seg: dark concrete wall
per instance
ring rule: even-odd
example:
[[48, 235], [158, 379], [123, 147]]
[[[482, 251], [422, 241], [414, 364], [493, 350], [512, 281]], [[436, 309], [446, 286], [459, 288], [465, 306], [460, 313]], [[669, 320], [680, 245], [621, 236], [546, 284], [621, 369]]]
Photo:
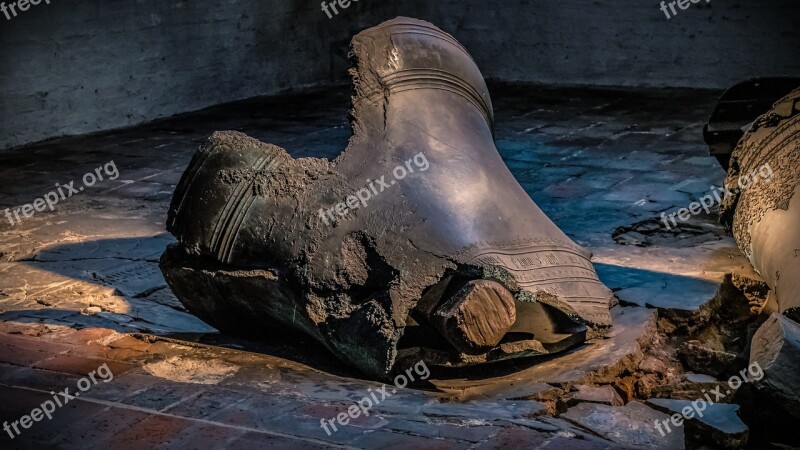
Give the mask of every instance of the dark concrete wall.
[[0, 16], [1, 49], [0, 78], [0, 148], [22, 144], [51, 136], [89, 132], [135, 124], [224, 102], [323, 83], [329, 79], [327, 34], [332, 30], [344, 38], [342, 31], [335, 29], [316, 7], [310, 9], [308, 1], [266, 0], [51, 0], [51, 4], [36, 6], [10, 21]]
[[9, 21], [0, 13], [0, 150], [56, 136], [83, 133], [132, 125], [220, 103], [287, 90], [327, 85], [346, 78], [346, 43], [354, 32], [400, 14], [432, 21], [464, 42], [488, 78], [512, 81], [579, 84], [722, 87], [755, 75], [800, 74], [800, 30], [797, 25], [800, 3], [796, 0], [704, 0], [667, 21], [656, 1], [624, 0], [605, 2], [594, 0], [359, 0], [330, 20], [321, 10], [319, 0], [52, 0], [50, 5], [36, 5]]

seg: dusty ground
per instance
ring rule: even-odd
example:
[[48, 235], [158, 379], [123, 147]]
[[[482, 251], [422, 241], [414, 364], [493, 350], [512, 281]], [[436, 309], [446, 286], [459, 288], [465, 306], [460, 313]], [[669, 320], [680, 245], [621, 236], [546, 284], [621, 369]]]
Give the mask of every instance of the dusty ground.
[[[702, 142], [701, 127], [720, 93], [694, 90], [599, 90], [495, 86], [496, 138], [501, 155], [530, 196], [572, 238], [592, 251], [600, 276], [623, 302], [614, 310], [616, 327], [610, 337], [543, 364], [525, 361], [465, 372], [435, 372], [428, 382], [398, 391], [377, 406], [369, 417], [361, 417], [329, 436], [320, 426], [320, 419], [331, 419], [379, 387], [340, 364], [310, 339], [290, 335], [278, 342], [254, 343], [214, 334], [214, 330], [186, 312], [166, 286], [156, 262], [171, 238], [163, 229], [171, 192], [198, 145], [214, 130], [234, 129], [287, 149], [293, 156], [333, 157], [348, 144], [348, 90], [263, 99], [224, 106], [138, 128], [93, 136], [65, 139], [0, 154], [0, 208], [14, 208], [43, 196], [58, 183], [64, 185], [113, 160], [120, 174], [60, 202], [55, 212], [42, 212], [16, 226], [0, 221], [0, 419], [13, 422], [52, 396], [48, 392], [76, 386], [79, 379], [106, 362], [115, 378], [98, 384], [13, 440], [0, 431], [2, 448], [328, 448], [430, 448], [616, 448], [630, 444], [674, 449], [684, 441], [682, 429], [664, 437], [637, 421], [642, 379], [655, 386], [684, 380], [664, 333], [675, 325], [663, 316], [693, 310], [714, 298], [726, 273], [746, 271], [747, 263], [713, 217], [695, 216], [683, 230], [668, 232], [649, 221], [664, 211], [685, 207], [723, 181], [725, 175]], [[551, 416], [577, 404], [599, 404], [597, 400], [572, 399], [575, 385], [608, 386], [619, 396], [609, 403], [629, 402], [611, 431], [575, 418], [580, 409], [557, 418]]]

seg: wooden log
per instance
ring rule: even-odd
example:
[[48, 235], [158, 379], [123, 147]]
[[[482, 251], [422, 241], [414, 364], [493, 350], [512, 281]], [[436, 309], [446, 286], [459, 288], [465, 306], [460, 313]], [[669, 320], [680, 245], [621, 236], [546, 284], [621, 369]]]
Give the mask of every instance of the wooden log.
[[435, 308], [430, 317], [431, 324], [459, 351], [469, 354], [480, 354], [496, 346], [516, 322], [516, 309], [514, 297], [504, 286], [492, 280], [471, 280], [453, 295], [446, 299]]

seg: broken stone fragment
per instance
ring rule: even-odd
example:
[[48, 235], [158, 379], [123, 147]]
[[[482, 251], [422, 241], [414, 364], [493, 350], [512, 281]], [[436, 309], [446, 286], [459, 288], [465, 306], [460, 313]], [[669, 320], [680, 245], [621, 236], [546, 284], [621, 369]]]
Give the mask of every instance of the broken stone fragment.
[[457, 390], [464, 393], [456, 397], [461, 400], [480, 399], [509, 400], [526, 400], [549, 401], [555, 401], [562, 397], [565, 393], [561, 388], [540, 382], [534, 383], [522, 381], [511, 381], [502, 383], [492, 383], [475, 387], [462, 389]]
[[557, 414], [557, 403], [566, 394], [562, 389], [545, 383], [532, 383], [525, 381], [511, 381], [509, 382], [492, 382], [487, 385], [450, 391], [443, 389], [448, 392], [448, 400], [456, 400], [460, 402], [474, 401], [497, 400], [523, 401], [534, 400], [546, 406], [546, 413], [551, 416]]
[[763, 279], [750, 267], [746, 267], [736, 272], [732, 273], [730, 277], [732, 285], [747, 299], [751, 314], [757, 314], [762, 312], [765, 306], [770, 291], [769, 287]]
[[719, 403], [709, 404], [684, 400], [662, 399], [650, 399], [645, 403], [650, 407], [674, 417], [681, 417], [688, 437], [702, 443], [733, 449], [742, 448], [746, 446], [749, 434], [749, 429], [738, 416], [739, 405]]
[[755, 370], [747, 374], [755, 384], [759, 391], [767, 394], [772, 398], [777, 400], [784, 406], [784, 410], [800, 419], [800, 324], [786, 317], [774, 312], [754, 335], [751, 346], [750, 359], [751, 365]]
[[573, 387], [578, 391], [571, 394], [566, 400], [567, 406], [573, 406], [579, 403], [585, 402], [603, 404], [611, 406], [624, 406], [623, 400], [614, 388], [608, 385], [600, 386], [577, 385]]
[[558, 353], [583, 342], [588, 330], [597, 335], [609, 329], [612, 294], [598, 279], [588, 252], [576, 245], [545, 216], [510, 173], [494, 146], [492, 105], [485, 82], [471, 57], [454, 38], [426, 22], [401, 17], [358, 34], [352, 42], [354, 96], [351, 114], [352, 137], [346, 150], [333, 161], [292, 158], [286, 151], [235, 132], [216, 132], [194, 157], [175, 192], [168, 216], [168, 229], [179, 241], [163, 255], [161, 266], [169, 285], [188, 310], [223, 331], [269, 334], [288, 326], [305, 331], [343, 360], [372, 376], [386, 378], [402, 364], [413, 364], [423, 359], [432, 364], [462, 366], [506, 359]]
[[687, 368], [696, 372], [710, 375], [716, 377], [724, 376], [729, 373], [735, 373], [734, 367], [737, 360], [738, 355], [722, 350], [713, 349], [696, 340], [692, 340], [682, 343], [678, 349], [678, 355]]
[[613, 384], [620, 394], [624, 402], [630, 402], [636, 398], [636, 388], [637, 382], [636, 378], [632, 375], [628, 375], [616, 379]]
[[[727, 382], [710, 382], [698, 383], [686, 381], [672, 384], [659, 385], [652, 388], [650, 392], [650, 397], [655, 398], [667, 398], [689, 400], [694, 400], [699, 398], [703, 398], [706, 392], [712, 392], [718, 389], [722, 392], [729, 388]], [[729, 401], [730, 397], [726, 397], [718, 400], [721, 402]]]
[[643, 375], [636, 381], [635, 388], [635, 393], [637, 398], [648, 398], [652, 396], [652, 392], [659, 386], [662, 384], [662, 383], [658, 376], [652, 373], [648, 373]]
[[[545, 383], [536, 383], [532, 385], [528, 383], [523, 383], [527, 389], [518, 391], [524, 395], [516, 395], [512, 392], [506, 392], [504, 396], [509, 400], [535, 400], [541, 403], [547, 407], [547, 414], [552, 416], [558, 413], [558, 406], [560, 399], [566, 394], [563, 390], [557, 387], [552, 386]], [[501, 389], [507, 390], [507, 387], [503, 386]]]
[[[684, 428], [671, 426], [668, 430], [663, 424], [664, 420], [669, 423], [670, 417], [647, 406], [637, 401], [633, 401], [622, 407], [615, 407], [591, 403], [582, 403], [568, 410], [561, 417], [575, 424], [623, 446], [636, 448], [680, 450], [684, 448]], [[656, 426], [656, 422], [661, 424], [661, 432]]]
[[667, 370], [667, 367], [665, 363], [659, 359], [652, 356], [647, 356], [642, 359], [639, 365], [639, 370], [646, 373], [657, 374], [665, 374]]
[[[687, 304], [680, 308], [664, 308], [658, 304], [661, 321], [668, 321], [671, 326], [665, 327], [672, 334], [676, 333], [690, 335], [705, 343], [711, 340], [718, 341], [707, 333], [715, 333], [720, 328], [731, 329], [731, 324], [740, 322], [746, 318], [755, 316], [761, 311], [756, 305], [756, 296], [759, 291], [758, 276], [753, 270], [742, 269], [738, 273], [726, 274], [721, 285], [714, 285], [715, 292], [713, 296], [696, 295], [690, 292], [681, 293], [687, 297], [702, 300], [692, 305]], [[766, 288], [766, 284], [761, 281], [760, 288]]]

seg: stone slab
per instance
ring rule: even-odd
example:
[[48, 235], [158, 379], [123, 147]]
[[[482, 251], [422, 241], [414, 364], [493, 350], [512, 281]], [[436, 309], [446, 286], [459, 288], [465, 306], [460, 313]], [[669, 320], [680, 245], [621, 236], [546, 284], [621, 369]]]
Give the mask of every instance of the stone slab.
[[673, 429], [671, 433], [660, 433], [654, 425], [656, 421], [668, 420], [668, 416], [652, 409], [639, 402], [633, 401], [622, 407], [613, 407], [599, 404], [583, 403], [570, 409], [565, 413], [561, 417], [621, 445], [638, 448], [679, 450], [684, 449], [684, 433], [682, 429]]

